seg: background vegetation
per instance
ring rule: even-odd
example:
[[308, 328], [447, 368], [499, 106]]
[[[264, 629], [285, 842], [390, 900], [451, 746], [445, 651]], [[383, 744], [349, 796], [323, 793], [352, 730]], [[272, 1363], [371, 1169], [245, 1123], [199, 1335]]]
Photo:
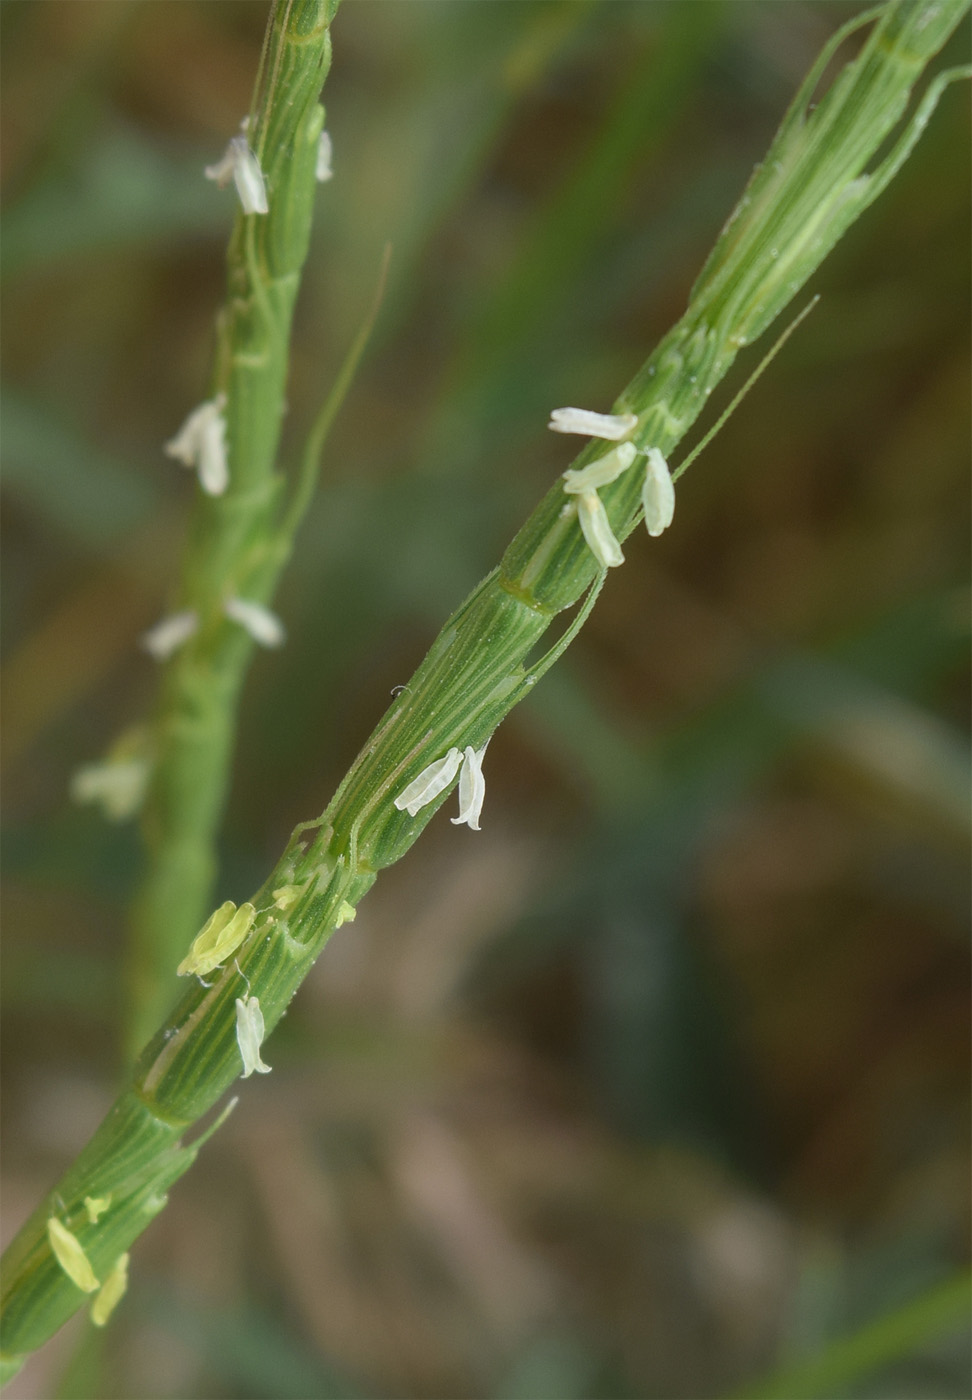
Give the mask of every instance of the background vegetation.
[[[912, 160], [814, 279], [823, 302], [680, 489], [675, 527], [657, 542], [634, 535], [580, 641], [496, 737], [482, 835], [437, 822], [336, 936], [267, 1050], [275, 1074], [254, 1084], [135, 1251], [132, 1287], [100, 1350], [75, 1322], [10, 1386], [9, 1396], [124, 1396], [713, 1397], [748, 1388], [775, 1364], [826, 1354], [829, 1341], [936, 1291], [961, 1265], [968, 1235], [967, 694], [968, 94], [950, 90]], [[692, 279], [816, 50], [854, 5], [789, 3], [362, 0], [341, 7], [326, 97], [335, 152], [300, 302], [290, 407], [295, 447], [365, 310], [386, 239], [395, 245], [390, 285], [373, 348], [328, 449], [325, 479], [279, 599], [291, 642], [256, 662], [248, 689], [218, 898], [239, 898], [258, 884], [296, 822], [320, 810], [395, 686], [409, 675], [444, 616], [490, 565], [570, 451], [543, 427], [552, 405], [604, 407], [683, 308]], [[264, 0], [9, 0], [3, 5], [5, 638], [5, 1228], [9, 1233], [88, 1137], [116, 1084], [125, 909], [137, 862], [134, 833], [69, 804], [68, 778], [149, 707], [157, 675], [135, 640], [163, 612], [192, 483], [160, 450], [204, 388], [233, 201], [200, 178], [246, 110], [266, 12]], [[900, 1316], [856, 1366], [807, 1392], [796, 1377], [772, 1394], [950, 1397], [968, 1393], [968, 1350], [946, 1324], [904, 1347]]]

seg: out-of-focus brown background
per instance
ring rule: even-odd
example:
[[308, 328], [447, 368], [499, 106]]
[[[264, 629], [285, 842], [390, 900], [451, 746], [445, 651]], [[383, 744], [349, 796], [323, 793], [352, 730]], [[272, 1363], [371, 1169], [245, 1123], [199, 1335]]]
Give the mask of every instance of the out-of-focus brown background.
[[[73, 1324], [12, 1385], [10, 1397], [494, 1397], [498, 1400], [720, 1397], [934, 1291], [962, 1265], [968, 1240], [967, 682], [969, 164], [966, 92], [952, 88], [905, 170], [814, 279], [823, 302], [680, 486], [675, 526], [658, 542], [636, 534], [581, 638], [491, 745], [483, 833], [453, 828], [443, 815], [336, 936], [265, 1052], [275, 1072], [244, 1087], [240, 1105], [134, 1251], [130, 1292], [103, 1339]], [[347, 0], [338, 15], [326, 98], [335, 151], [298, 311], [286, 450], [292, 455], [370, 300], [384, 242], [394, 243], [391, 283], [371, 352], [329, 447], [322, 486], [278, 601], [290, 643], [257, 659], [246, 692], [218, 898], [243, 898], [260, 882], [294, 822], [314, 815], [447, 613], [488, 567], [572, 451], [543, 426], [553, 405], [605, 407], [684, 306], [693, 277], [816, 50], [854, 7], [830, 3]], [[157, 678], [136, 637], [164, 612], [193, 486], [160, 446], [203, 394], [234, 198], [201, 179], [246, 110], [267, 8], [258, 0], [10, 0], [3, 5], [5, 722], [4, 1209], [8, 1234], [85, 1140], [113, 1095], [125, 909], [139, 860], [134, 834], [68, 802], [69, 777], [150, 707]], [[814, 1396], [966, 1396], [968, 1349], [947, 1316], [897, 1361], [893, 1320], [859, 1369]]]

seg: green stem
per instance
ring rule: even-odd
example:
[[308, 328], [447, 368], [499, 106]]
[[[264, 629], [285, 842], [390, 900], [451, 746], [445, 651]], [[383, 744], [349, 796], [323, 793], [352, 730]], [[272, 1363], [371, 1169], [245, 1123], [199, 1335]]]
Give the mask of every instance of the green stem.
[[[317, 100], [331, 60], [330, 25], [338, 0], [275, 0], [247, 133], [261, 161], [269, 193], [269, 213], [237, 217], [228, 253], [228, 300], [218, 319], [216, 367], [211, 392], [225, 394], [230, 485], [222, 496], [197, 495], [175, 606], [197, 613], [199, 629], [166, 665], [153, 732], [153, 775], [141, 820], [147, 865], [132, 911], [128, 1047], [132, 1058], [175, 999], [174, 962], [201, 922], [211, 896], [216, 867], [215, 842], [227, 792], [239, 693], [253, 649], [252, 639], [222, 613], [226, 599], [236, 596], [266, 604], [272, 597], [300, 511], [279, 520], [285, 481], [275, 468], [285, 395], [291, 319], [311, 231], [318, 138], [325, 115]], [[304, 469], [299, 488], [305, 500], [313, 484], [313, 474]], [[313, 471], [324, 437], [319, 433]]]
[[[10, 1246], [5, 1259], [4, 1345], [17, 1358], [38, 1346], [83, 1302], [83, 1295], [54, 1259], [45, 1229], [52, 1213], [77, 1235], [99, 1279], [164, 1205], [166, 1188], [188, 1168], [201, 1143], [181, 1146], [182, 1134], [214, 1105], [242, 1070], [235, 1028], [235, 1001], [247, 990], [258, 996], [269, 1034], [328, 939], [386, 867], [407, 852], [447, 793], [412, 817], [396, 808], [393, 801], [424, 767], [454, 747], [481, 747], [579, 628], [595, 595], [538, 664], [528, 660], [557, 614], [576, 605], [598, 579], [600, 569], [581, 535], [575, 511], [558, 480], [528, 519], [495, 569], [447, 621], [425, 660], [383, 717], [322, 816], [296, 829], [278, 863], [251, 901], [257, 914], [246, 940], [208, 986], [193, 978], [172, 1014], [142, 1052], [127, 1089], [57, 1188], [47, 1196]], [[694, 422], [741, 347], [783, 309], [836, 240], [824, 213], [843, 230], [867, 202], [864, 169], [899, 120], [916, 79], [965, 13], [968, 0], [902, 0], [886, 7], [862, 50], [811, 113], [807, 105], [813, 84], [805, 85], [702, 273], [689, 308], [617, 401], [617, 409], [639, 415], [633, 441], [669, 454]], [[601, 492], [616, 534], [623, 537], [635, 527], [641, 505], [638, 473], [632, 468]], [[112, 1206], [95, 1225], [86, 1220], [83, 1197], [110, 1194]], [[202, 705], [209, 691], [190, 672], [186, 692]], [[604, 444], [593, 444], [578, 455], [577, 468], [603, 453]], [[220, 623], [215, 656], [234, 640]], [[178, 720], [190, 728], [196, 717], [189, 706]]]
[[349, 390], [371, 335], [384, 294], [391, 257], [391, 245], [387, 244], [383, 253], [377, 286], [371, 306], [351, 345], [330, 392], [313, 422], [304, 447], [295, 488], [281, 525], [281, 534], [284, 540], [291, 541], [310, 503], [317, 480], [322, 450], [338, 413]]

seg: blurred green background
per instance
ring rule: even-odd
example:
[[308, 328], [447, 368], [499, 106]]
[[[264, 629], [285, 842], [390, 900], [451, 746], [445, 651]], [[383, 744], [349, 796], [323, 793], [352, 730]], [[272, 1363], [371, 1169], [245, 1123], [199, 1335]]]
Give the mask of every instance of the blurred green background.
[[[637, 532], [581, 638], [492, 744], [483, 833], [440, 819], [336, 936], [267, 1049], [275, 1074], [255, 1083], [134, 1252], [131, 1291], [103, 1339], [76, 1319], [9, 1388], [9, 1397], [480, 1397], [538, 1400], [752, 1396], [769, 1372], [773, 1397], [965, 1397], [969, 1351], [949, 1283], [966, 1261], [968, 1233], [968, 92], [950, 89], [912, 160], [814, 279], [824, 300], [681, 485], [674, 529], [656, 542]], [[344, 0], [326, 98], [335, 150], [298, 311], [285, 456], [295, 450], [368, 305], [385, 241], [394, 245], [390, 285], [371, 350], [327, 451], [322, 486], [278, 600], [290, 643], [256, 660], [246, 691], [218, 897], [242, 899], [261, 881], [296, 821], [315, 815], [446, 615], [488, 568], [573, 449], [544, 428], [551, 406], [605, 408], [685, 305], [692, 279], [820, 44], [857, 5], [767, 0]], [[68, 802], [68, 779], [151, 706], [157, 675], [136, 637], [166, 610], [193, 485], [160, 448], [204, 392], [234, 198], [201, 179], [247, 108], [267, 7], [262, 0], [3, 0], [5, 722], [4, 1211], [8, 1236], [86, 1139], [114, 1092], [125, 910], [139, 862], [136, 835]], [[849, 1361], [832, 1342], [873, 1323]]]

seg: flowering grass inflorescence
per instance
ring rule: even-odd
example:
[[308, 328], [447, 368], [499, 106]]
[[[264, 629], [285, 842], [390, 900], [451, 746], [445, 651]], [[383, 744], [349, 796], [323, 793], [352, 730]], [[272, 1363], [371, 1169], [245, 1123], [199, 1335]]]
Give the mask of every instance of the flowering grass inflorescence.
[[[147, 749], [152, 773], [144, 819], [154, 858], [139, 901], [142, 949], [152, 966], [139, 1024], [154, 1020], [177, 970], [189, 979], [180, 1001], [141, 1051], [130, 1084], [73, 1166], [16, 1237], [6, 1259], [4, 1327], [11, 1370], [77, 1308], [94, 1280], [109, 1304], [123, 1290], [128, 1247], [165, 1203], [165, 1190], [189, 1167], [204, 1139], [182, 1146], [182, 1136], [239, 1076], [266, 1072], [260, 1049], [334, 929], [349, 920], [380, 871], [407, 851], [459, 777], [459, 821], [478, 831], [484, 792], [482, 761], [492, 733], [577, 634], [609, 569], [622, 563], [621, 543], [643, 518], [652, 537], [672, 523], [674, 490], [667, 462], [739, 352], [786, 307], [834, 243], [900, 167], [953, 72], [937, 76], [891, 150], [870, 173], [866, 168], [899, 121], [915, 82], [963, 15], [966, 0], [900, 0], [866, 16], [876, 23], [860, 54], [811, 108], [820, 77], [841, 40], [864, 19], [844, 27], [824, 49], [704, 268], [685, 312], [606, 415], [573, 408], [553, 410], [550, 427], [592, 439], [532, 513], [497, 566], [450, 617], [410, 683], [398, 694], [323, 813], [296, 829], [276, 866], [249, 901], [219, 908], [185, 952], [211, 879], [212, 839], [224, 792], [235, 699], [253, 641], [274, 646], [283, 634], [267, 603], [291, 543], [295, 512], [278, 513], [283, 483], [274, 468], [286, 372], [286, 341], [315, 185], [331, 173], [318, 94], [328, 60], [331, 5], [322, 0], [283, 0], [275, 9], [262, 101], [217, 167], [217, 180], [235, 180], [242, 207], [230, 247], [230, 300], [221, 319], [213, 392], [168, 447], [199, 472], [198, 514], [174, 612], [142, 640], [165, 667], [159, 725]], [[538, 662], [529, 661], [557, 613], [576, 608], [570, 627]], [[86, 1201], [111, 1202], [92, 1218]], [[225, 447], [226, 481], [221, 491], [219, 458]]]

